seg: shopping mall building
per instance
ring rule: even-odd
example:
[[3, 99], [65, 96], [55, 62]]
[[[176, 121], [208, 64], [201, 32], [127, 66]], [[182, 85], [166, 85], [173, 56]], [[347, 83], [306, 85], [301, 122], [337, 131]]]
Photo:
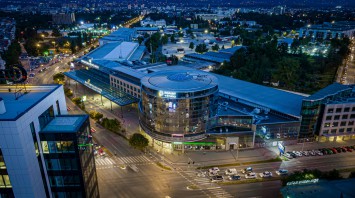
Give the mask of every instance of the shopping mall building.
[[164, 64], [148, 64], [142, 61], [145, 51], [143, 47], [127, 42], [117, 42], [104, 44], [92, 52], [81, 58], [81, 67], [73, 71], [64, 73], [65, 75], [98, 93], [120, 106], [131, 105], [137, 108], [141, 130], [150, 140], [152, 146], [169, 150], [181, 150], [185, 149], [198, 150], [226, 150], [240, 148], [248, 148], [268, 144], [276, 146], [278, 141], [297, 141], [300, 126], [302, 101], [306, 96], [223, 76], [200, 70], [204, 62], [186, 63], [180, 61], [179, 66], [168, 66]]

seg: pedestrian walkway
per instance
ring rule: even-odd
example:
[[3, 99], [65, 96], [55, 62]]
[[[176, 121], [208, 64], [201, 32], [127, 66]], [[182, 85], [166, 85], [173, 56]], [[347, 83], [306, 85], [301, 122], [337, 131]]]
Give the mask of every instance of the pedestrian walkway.
[[229, 198], [234, 197], [222, 188], [220, 186], [216, 186], [216, 184], [212, 183], [209, 178], [205, 177], [197, 177], [197, 172], [195, 171], [184, 171], [182, 172], [188, 176], [188, 177], [193, 178], [193, 183], [197, 185], [202, 189], [207, 191], [207, 193], [213, 195], [210, 197], [217, 197], [215, 198], [224, 197]]
[[106, 157], [105, 158], [97, 157], [99, 158], [95, 158], [95, 162], [96, 166], [104, 166], [115, 165], [116, 163], [114, 160]]
[[150, 159], [143, 155], [137, 155], [139, 156], [135, 156], [121, 157], [116, 157], [117, 160], [121, 161], [121, 163], [128, 164], [133, 164], [140, 163], [149, 162], [150, 164], [151, 160]]

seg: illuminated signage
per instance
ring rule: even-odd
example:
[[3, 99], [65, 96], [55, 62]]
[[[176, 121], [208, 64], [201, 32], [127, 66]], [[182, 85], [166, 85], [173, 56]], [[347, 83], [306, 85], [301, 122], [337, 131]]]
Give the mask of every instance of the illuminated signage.
[[176, 92], [166, 91], [159, 91], [159, 96], [165, 98], [176, 98]]
[[172, 134], [172, 137], [184, 137], [184, 134]]
[[283, 142], [278, 142], [278, 148], [281, 154], [285, 153], [285, 146], [281, 143]]
[[294, 185], [307, 184], [318, 183], [319, 181], [319, 179], [313, 179], [311, 180], [307, 180], [295, 181], [289, 182], [288, 181], [287, 186]]

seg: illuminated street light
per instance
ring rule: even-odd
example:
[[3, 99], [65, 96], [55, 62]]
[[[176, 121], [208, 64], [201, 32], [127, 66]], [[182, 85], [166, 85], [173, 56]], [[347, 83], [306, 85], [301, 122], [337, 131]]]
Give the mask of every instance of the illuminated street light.
[[208, 34], [208, 30], [207, 29], [203, 32], [206, 34]]

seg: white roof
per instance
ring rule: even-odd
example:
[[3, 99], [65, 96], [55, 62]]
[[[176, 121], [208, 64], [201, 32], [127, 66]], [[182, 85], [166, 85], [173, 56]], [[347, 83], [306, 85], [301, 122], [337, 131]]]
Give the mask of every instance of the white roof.
[[122, 42], [121, 44], [116, 47], [110, 52], [105, 56], [104, 55], [104, 59], [109, 60], [125, 59], [125, 60], [129, 59], [129, 58], [135, 50], [139, 45], [138, 43], [128, 42]]

